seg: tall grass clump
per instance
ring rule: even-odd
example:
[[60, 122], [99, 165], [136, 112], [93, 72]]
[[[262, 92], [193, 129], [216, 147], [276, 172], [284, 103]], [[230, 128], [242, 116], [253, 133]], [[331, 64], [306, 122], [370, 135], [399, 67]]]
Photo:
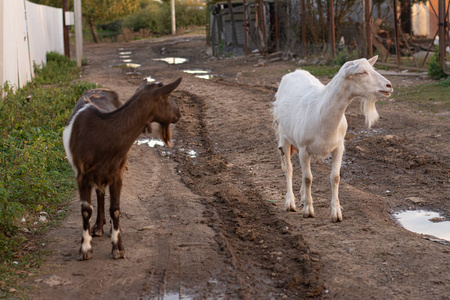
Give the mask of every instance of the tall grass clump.
[[441, 68], [439, 64], [439, 53], [437, 52], [435, 52], [430, 61], [430, 64], [428, 70], [428, 74], [429, 74], [431, 78], [438, 80], [442, 78], [447, 78], [448, 76]]
[[339, 66], [343, 66], [346, 62], [357, 59], [360, 57], [357, 49], [351, 51], [346, 47], [345, 47], [337, 53], [336, 57], [333, 61], [334, 64]]
[[[83, 82], [70, 83], [80, 74], [75, 62], [57, 53], [47, 53], [47, 65], [41, 67], [35, 66], [36, 77], [24, 87], [15, 91], [6, 83], [1, 90], [6, 97], [0, 101], [0, 281], [6, 284], [12, 284], [16, 278], [17, 270], [26, 267], [30, 268], [30, 260], [37, 248], [32, 246], [38, 233], [49, 224], [63, 216], [63, 212], [74, 191], [73, 171], [65, 159], [62, 136], [65, 124], [76, 102], [85, 90], [96, 87], [94, 84]], [[0, 298], [7, 296], [8, 290], [0, 289]]]

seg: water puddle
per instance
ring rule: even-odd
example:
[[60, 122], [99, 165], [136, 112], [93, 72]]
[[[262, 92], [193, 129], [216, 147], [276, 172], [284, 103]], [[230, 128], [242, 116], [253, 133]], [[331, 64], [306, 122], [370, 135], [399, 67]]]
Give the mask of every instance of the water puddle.
[[130, 68], [135, 69], [141, 67], [141, 65], [136, 63], [126, 63], [126, 62], [122, 64], [113, 65], [110, 67], [121, 68]]
[[165, 146], [164, 142], [162, 140], [153, 138], [141, 138], [137, 140], [136, 140], [135, 144], [140, 145], [146, 144], [151, 147], [153, 148], [157, 146]]
[[157, 80], [151, 77], [152, 76], [148, 76], [144, 78], [144, 79], [148, 80], [146, 81], [150, 83], [150, 82], [154, 82]]
[[211, 79], [215, 76], [214, 75], [208, 74], [204, 75], [195, 75], [195, 77], [207, 80]]
[[214, 77], [216, 75], [210, 74], [212, 72], [208, 70], [197, 69], [193, 69], [191, 70], [184, 70], [182, 71], [189, 74], [193, 74], [195, 77], [208, 80]]
[[[164, 147], [165, 145], [163, 141], [159, 139], [153, 138], [140, 138], [136, 140], [134, 144], [139, 145], [148, 145], [148, 146], [153, 148], [160, 147]], [[186, 148], [180, 148], [179, 151], [184, 153], [190, 157], [191, 158], [196, 158], [198, 157], [198, 153], [194, 150], [184, 149]], [[162, 151], [160, 152], [163, 157], [170, 157], [173, 153], [169, 151]]]
[[169, 300], [187, 300], [198, 299], [198, 295], [183, 294], [180, 292], [165, 292], [162, 298], [160, 299]]
[[151, 60], [156, 61], [161, 61], [165, 62], [169, 64], [180, 64], [184, 63], [188, 61], [189, 60], [185, 58], [175, 57], [167, 57], [165, 58], [156, 58]]
[[186, 153], [190, 158], [196, 158], [198, 155], [196, 151], [194, 150], [189, 150], [182, 148], [178, 149], [182, 152]]
[[403, 227], [408, 230], [417, 233], [432, 236], [450, 242], [450, 221], [444, 221], [444, 217], [441, 217], [439, 213], [421, 210], [412, 210], [410, 211], [405, 211], [397, 213], [394, 216]]
[[190, 151], [187, 151], [188, 156], [192, 158], [196, 158], [197, 156], [197, 152], [193, 150], [188, 150]]

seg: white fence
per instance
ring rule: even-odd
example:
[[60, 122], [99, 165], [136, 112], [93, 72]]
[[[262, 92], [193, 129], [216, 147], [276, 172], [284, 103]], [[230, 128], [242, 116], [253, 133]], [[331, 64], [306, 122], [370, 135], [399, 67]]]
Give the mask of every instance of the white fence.
[[[46, 52], [54, 51], [63, 54], [64, 50], [63, 24], [62, 9], [40, 5], [24, 0], [0, 0], [0, 82], [2, 85], [7, 82], [17, 88], [24, 86], [34, 76], [33, 67], [33, 63], [40, 65], [46, 63]], [[73, 21], [73, 13], [66, 13], [66, 24], [68, 19]]]

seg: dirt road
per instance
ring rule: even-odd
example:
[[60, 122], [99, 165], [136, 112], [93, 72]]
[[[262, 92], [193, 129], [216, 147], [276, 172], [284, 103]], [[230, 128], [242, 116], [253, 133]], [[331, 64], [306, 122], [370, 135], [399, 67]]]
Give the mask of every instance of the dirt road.
[[[106, 236], [93, 239], [94, 255], [90, 261], [76, 262], [81, 232], [81, 220], [78, 196], [74, 195], [69, 218], [47, 235], [46, 247], [54, 252], [41, 269], [40, 274], [26, 283], [34, 288], [29, 294], [32, 299], [380, 299], [450, 299], [450, 246], [428, 240], [399, 226], [392, 216], [394, 212], [408, 208], [426, 208], [440, 212], [448, 219], [450, 214], [449, 179], [450, 116], [448, 112], [419, 112], [414, 106], [388, 101], [378, 106], [381, 119], [372, 130], [367, 130], [357, 102], [347, 110], [349, 128], [342, 172], [340, 197], [344, 218], [342, 223], [332, 223], [329, 216], [330, 188], [329, 179], [330, 161], [313, 161], [312, 168], [314, 179], [312, 189], [317, 217], [304, 219], [299, 212], [293, 213], [284, 211], [285, 181], [276, 147], [270, 111], [276, 88], [282, 76], [297, 67], [290, 61], [258, 63], [258, 57], [216, 59], [209, 56], [203, 37], [194, 36], [142, 41], [120, 44], [85, 45], [85, 54], [89, 63], [80, 78], [116, 90], [124, 101], [131, 96], [142, 78], [149, 76], [165, 83], [183, 76], [183, 82], [173, 94], [184, 117], [174, 126], [174, 148], [134, 145], [129, 155], [129, 169], [125, 175], [121, 207], [123, 238], [127, 259], [113, 260], [110, 254], [110, 239]], [[120, 52], [142, 66], [136, 69], [111, 67], [120, 63]], [[182, 70], [208, 69], [214, 77], [206, 81]], [[184, 64], [172, 65], [151, 59], [163, 57], [180, 57], [189, 59]], [[418, 84], [417, 79], [387, 77], [396, 85]], [[298, 161], [294, 159], [296, 193], [300, 188], [300, 170]]]

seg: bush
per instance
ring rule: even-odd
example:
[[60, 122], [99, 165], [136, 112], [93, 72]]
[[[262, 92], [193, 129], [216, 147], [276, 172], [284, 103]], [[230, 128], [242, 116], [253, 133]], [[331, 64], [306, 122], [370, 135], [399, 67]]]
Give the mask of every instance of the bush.
[[348, 61], [354, 60], [359, 58], [359, 55], [358, 50], [354, 49], [351, 53], [346, 46], [342, 49], [344, 50], [338, 51], [336, 59], [332, 62], [337, 65], [342, 66]]
[[446, 78], [448, 75], [440, 68], [439, 63], [439, 53], [437, 52], [435, 52], [430, 61], [430, 65], [428, 69], [428, 73], [430, 76], [432, 78], [437, 80], [442, 78]]
[[[66, 160], [62, 140], [62, 132], [76, 102], [85, 90], [96, 87], [93, 83], [80, 82], [70, 85], [70, 81], [77, 78], [79, 71], [74, 62], [56, 53], [47, 53], [48, 64], [35, 70], [37, 76], [28, 84], [14, 93], [7, 83], [2, 89], [7, 95], [4, 100], [0, 100], [0, 255], [2, 259], [1, 273], [9, 274], [7, 262], [11, 260], [20, 243], [27, 239], [27, 235], [17, 230], [22, 227], [32, 233], [40, 231], [38, 219], [40, 211], [44, 211], [49, 214], [49, 219], [55, 219], [56, 212], [67, 204], [67, 200], [71, 198], [75, 187], [73, 177], [73, 172]], [[0, 281], [5, 281], [1, 276]]]
[[439, 82], [439, 85], [446, 87], [450, 87], [450, 79], [449, 77]]
[[47, 64], [44, 67], [37, 65], [34, 66], [35, 77], [32, 84], [50, 84], [66, 82], [74, 79], [79, 72], [76, 66], [76, 61], [68, 59], [67, 57], [56, 52], [48, 52], [46, 56], [47, 60]]

